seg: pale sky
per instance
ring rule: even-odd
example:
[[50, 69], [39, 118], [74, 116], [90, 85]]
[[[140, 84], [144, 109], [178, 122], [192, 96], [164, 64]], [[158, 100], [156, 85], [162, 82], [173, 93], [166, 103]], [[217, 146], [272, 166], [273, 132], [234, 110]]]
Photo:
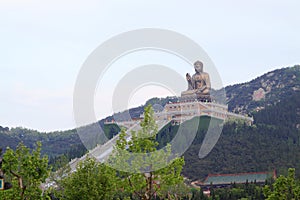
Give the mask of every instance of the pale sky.
[[[187, 1], [171, 0], [158, 1], [134, 0], [129, 1], [105, 0], [98, 1], [92, 0], [83, 1], [33, 0], [0, 0], [0, 68], [1, 72], [0, 87], [1, 96], [0, 107], [0, 125], [12, 127], [20, 126], [43, 131], [62, 130], [76, 127], [73, 117], [73, 90], [77, 75], [83, 63], [92, 51], [103, 42], [114, 36], [127, 31], [143, 28], [158, 28], [171, 30], [182, 34], [196, 41], [207, 53], [215, 64], [225, 86], [248, 81], [271, 70], [300, 63], [300, 13], [300, 0], [254, 0], [250, 1], [230, 0], [212, 0], [208, 1], [194, 0]], [[152, 96], [163, 96], [168, 93], [163, 89], [147, 87], [133, 95], [129, 103], [133, 106], [141, 104], [146, 99]], [[145, 55], [142, 59], [138, 56], [127, 59], [127, 65], [148, 64], [153, 55]], [[172, 58], [168, 59], [160, 55], [151, 60], [156, 62], [177, 63]], [[110, 110], [96, 109], [98, 120], [110, 114]], [[105, 101], [105, 93], [95, 94], [96, 99], [100, 97]], [[183, 72], [178, 65], [178, 72]]]

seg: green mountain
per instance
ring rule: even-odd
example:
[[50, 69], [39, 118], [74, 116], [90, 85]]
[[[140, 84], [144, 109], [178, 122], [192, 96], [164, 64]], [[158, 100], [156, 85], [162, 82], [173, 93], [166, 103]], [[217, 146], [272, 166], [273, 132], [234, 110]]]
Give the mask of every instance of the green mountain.
[[[225, 124], [223, 131], [215, 147], [209, 155], [203, 159], [198, 158], [199, 149], [206, 132], [205, 128], [200, 128], [194, 141], [185, 154], [186, 165], [183, 171], [186, 176], [192, 179], [203, 179], [208, 173], [230, 173], [256, 171], [268, 171], [276, 169], [280, 172], [286, 171], [285, 169], [289, 167], [300, 167], [299, 155], [300, 153], [300, 104], [300, 65], [276, 70], [267, 73], [249, 82], [225, 87], [229, 110], [238, 113], [246, 113], [254, 116], [254, 125], [252, 126], [236, 122]], [[43, 145], [43, 152], [51, 157], [51, 162], [55, 162], [59, 155], [66, 154], [68, 159], [83, 155], [86, 151], [75, 129], [66, 131], [44, 133], [23, 128], [14, 128], [0, 127], [0, 148], [4, 149], [9, 146], [14, 149], [21, 140], [26, 146], [33, 147], [36, 141], [41, 141]], [[178, 127], [169, 125], [159, 133], [157, 138], [162, 146], [173, 138], [177, 131]], [[118, 132], [119, 128], [113, 125], [104, 125], [104, 120], [112, 120], [112, 115], [97, 122], [103, 129], [107, 137], [110, 138]], [[179, 99], [172, 97], [166, 98], [154, 98], [147, 101], [146, 105], [150, 104], [154, 105], [158, 104], [163, 106], [170, 101], [175, 102]], [[143, 111], [144, 105], [124, 112], [129, 112], [132, 118], [139, 117]], [[83, 127], [82, 128], [87, 134], [92, 133], [94, 124]], [[116, 113], [113, 117], [120, 119], [126, 119], [124, 113]], [[97, 138], [94, 145], [98, 142], [102, 138]]]

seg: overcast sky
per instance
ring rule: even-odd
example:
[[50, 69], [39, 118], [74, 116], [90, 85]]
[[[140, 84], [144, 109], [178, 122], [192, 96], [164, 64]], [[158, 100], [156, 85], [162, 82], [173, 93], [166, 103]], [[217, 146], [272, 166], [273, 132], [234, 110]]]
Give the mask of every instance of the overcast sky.
[[[250, 1], [230, 0], [212, 0], [208, 1], [192, 0], [188, 1], [170, 0], [142, 0], [102, 0], [98, 1], [90, 0], [85, 1], [31, 0], [0, 0], [0, 68], [1, 72], [0, 85], [1, 98], [0, 105], [0, 125], [12, 127], [21, 126], [34, 129], [47, 131], [68, 129], [76, 126], [73, 119], [72, 99], [74, 86], [77, 75], [83, 63], [91, 52], [103, 42], [116, 35], [126, 31], [143, 28], [158, 28], [172, 30], [187, 36], [197, 42], [207, 53], [214, 63], [221, 76], [224, 85], [246, 82], [273, 69], [299, 64], [300, 54], [300, 13], [300, 0], [254, 0]], [[148, 87], [134, 95], [136, 99], [131, 99], [132, 105], [136, 105], [151, 96], [163, 96], [167, 93], [162, 89]], [[98, 119], [110, 114], [110, 110], [96, 110]], [[131, 66], [131, 61], [136, 65], [134, 55], [131, 59], [127, 59], [127, 64]], [[161, 54], [155, 62], [162, 61]], [[105, 99], [105, 93], [97, 95]], [[149, 63], [145, 54], [144, 63]], [[145, 93], [146, 89], [153, 93]]]

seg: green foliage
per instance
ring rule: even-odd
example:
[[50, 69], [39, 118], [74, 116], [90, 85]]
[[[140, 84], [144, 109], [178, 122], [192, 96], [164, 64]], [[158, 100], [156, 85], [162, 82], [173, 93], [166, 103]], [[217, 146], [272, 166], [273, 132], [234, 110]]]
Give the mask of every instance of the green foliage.
[[57, 171], [58, 170], [68, 164], [70, 160], [69, 160], [68, 156], [64, 154], [65, 155], [58, 156], [54, 158], [50, 158], [50, 162], [49, 163], [51, 164], [53, 172]]
[[41, 143], [38, 142], [36, 145], [36, 149], [31, 151], [24, 144], [20, 143], [15, 151], [9, 148], [6, 151], [3, 156], [3, 164], [2, 168], [5, 174], [5, 181], [13, 183], [13, 188], [2, 193], [0, 192], [1, 199], [21, 199], [19, 200], [28, 199], [40, 199], [42, 192], [40, 188], [41, 183], [46, 179], [49, 173], [48, 164], [48, 157], [41, 157]]
[[107, 138], [110, 139], [117, 135], [120, 131], [120, 129], [118, 125], [114, 124], [107, 124], [109, 125], [104, 125], [104, 132]]
[[242, 200], [240, 199], [249, 200], [264, 200], [265, 198], [263, 192], [263, 190], [261, 186], [254, 183], [247, 183], [245, 184], [234, 184], [230, 187], [226, 188], [219, 188], [211, 189], [211, 193], [213, 197], [212, 199], [231, 200]]
[[176, 97], [168, 97], [164, 98], [152, 98], [147, 101], [145, 105], [147, 106], [149, 105], [153, 106], [156, 105], [161, 105], [163, 108], [167, 103], [171, 102], [174, 103], [178, 102], [179, 99]]
[[264, 189], [264, 194], [267, 198], [269, 200], [287, 200], [300, 199], [300, 182], [295, 180], [295, 169], [291, 167], [288, 171], [288, 173], [287, 177], [286, 177], [282, 175], [276, 179], [274, 183], [271, 187], [269, 186], [265, 186]]
[[193, 200], [208, 200], [209, 198], [203, 194], [203, 192], [201, 188], [199, 190], [192, 188], [191, 191], [191, 195], [190, 199]]
[[81, 144], [77, 144], [79, 145], [71, 145], [67, 151], [67, 152], [61, 155], [56, 156], [52, 157], [50, 157], [49, 161], [49, 165], [51, 165], [53, 171], [56, 171], [62, 167], [63, 167], [72, 159], [78, 157], [80, 157], [87, 153], [87, 151], [85, 147]]
[[77, 166], [76, 171], [71, 174], [63, 179], [59, 182], [60, 190], [58, 190], [57, 195], [63, 199], [77, 200], [86, 199], [92, 200], [105, 199], [112, 199], [113, 194], [116, 192], [116, 188], [118, 181], [116, 176], [115, 171], [105, 165], [98, 162], [92, 158], [88, 158]]
[[299, 110], [300, 112], [300, 105], [299, 101], [300, 97], [300, 92], [295, 92], [297, 93], [292, 94], [276, 104], [275, 106], [266, 106], [265, 109], [264, 109], [259, 112], [254, 113], [254, 118], [256, 123], [262, 124], [266, 124], [274, 126], [278, 126], [279, 125], [290, 130], [296, 129], [296, 125], [299, 123], [300, 119]]
[[[135, 197], [143, 199], [152, 199], [156, 195], [160, 197], [165, 197], [171, 195], [167, 192], [183, 181], [183, 177], [181, 175], [181, 171], [184, 164], [183, 158], [177, 158], [167, 162], [171, 154], [171, 147], [167, 146], [166, 150], [157, 150], [158, 144], [155, 140], [158, 130], [153, 115], [153, 111], [151, 105], [145, 107], [144, 119], [141, 123], [141, 130], [132, 133], [132, 137], [130, 141], [125, 140], [126, 135], [125, 130], [122, 130], [119, 136], [116, 147], [110, 160], [113, 167], [120, 169], [121, 165], [123, 170], [118, 172], [119, 176], [123, 178], [120, 182], [125, 193], [133, 194]], [[172, 195], [176, 195], [176, 191], [174, 191]]]

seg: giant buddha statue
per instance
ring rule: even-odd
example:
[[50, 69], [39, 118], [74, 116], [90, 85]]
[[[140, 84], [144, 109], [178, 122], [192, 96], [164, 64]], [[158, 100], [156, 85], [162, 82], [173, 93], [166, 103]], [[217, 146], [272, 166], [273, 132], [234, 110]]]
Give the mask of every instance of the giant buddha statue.
[[186, 74], [186, 78], [188, 83], [188, 90], [183, 92], [182, 92], [181, 96], [184, 97], [188, 97], [192, 98], [196, 97], [198, 100], [205, 101], [209, 101], [211, 100], [210, 95], [211, 84], [210, 81], [209, 74], [203, 71], [203, 64], [201, 61], [197, 61], [194, 63], [195, 73], [191, 77], [189, 73]]

